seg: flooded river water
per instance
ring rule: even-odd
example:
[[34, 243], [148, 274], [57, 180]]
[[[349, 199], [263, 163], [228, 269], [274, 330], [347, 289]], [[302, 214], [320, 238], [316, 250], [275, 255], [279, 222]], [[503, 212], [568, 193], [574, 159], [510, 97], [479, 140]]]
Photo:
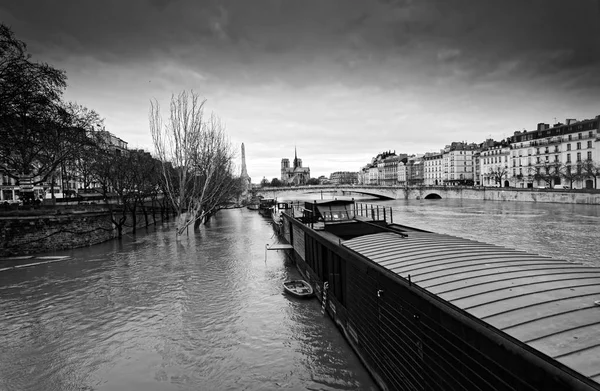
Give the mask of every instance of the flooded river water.
[[315, 299], [303, 301], [282, 294], [282, 281], [299, 276], [295, 268], [285, 261], [282, 252], [270, 251], [265, 263], [265, 244], [274, 242], [273, 230], [268, 220], [246, 209], [221, 211], [209, 225], [177, 244], [172, 229], [164, 227], [118, 241], [64, 253], [72, 256], [73, 260], [0, 273], [0, 390], [88, 391], [129, 390], [377, 390], [375, 384], [330, 319], [321, 315], [319, 302]]
[[[0, 273], [0, 390], [97, 391], [116, 390], [377, 390], [376, 386], [330, 319], [322, 316], [318, 300], [302, 301], [283, 295], [281, 282], [299, 274], [280, 252], [270, 251], [265, 262], [265, 244], [275, 242], [269, 221], [246, 209], [221, 211], [210, 224], [177, 243], [169, 226], [157, 227], [133, 237], [63, 253], [72, 257], [68, 261]], [[600, 211], [598, 206], [445, 200], [430, 201], [397, 200], [376, 203], [393, 207], [395, 222], [570, 260], [599, 265], [600, 241]]]

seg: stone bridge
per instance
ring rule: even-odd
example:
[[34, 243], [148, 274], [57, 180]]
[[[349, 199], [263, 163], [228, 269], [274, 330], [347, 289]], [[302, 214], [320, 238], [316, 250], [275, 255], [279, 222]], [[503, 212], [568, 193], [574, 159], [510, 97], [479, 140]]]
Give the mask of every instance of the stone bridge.
[[325, 186], [305, 186], [283, 187], [265, 187], [252, 190], [254, 195], [269, 198], [283, 199], [296, 197], [300, 195], [309, 195], [313, 194], [319, 197], [323, 193], [333, 194], [341, 196], [346, 196], [350, 197], [358, 195], [368, 196], [381, 199], [436, 199], [445, 198], [447, 190], [443, 187], [413, 187], [387, 186], [351, 185]]
[[253, 195], [269, 198], [283, 199], [306, 198], [306, 196], [314, 195], [314, 199], [320, 199], [322, 193], [334, 194], [340, 196], [356, 197], [362, 195], [386, 200], [395, 199], [464, 199], [503, 201], [584, 204], [600, 205], [600, 190], [580, 189], [560, 189], [512, 188], [441, 186], [423, 186], [409, 187], [391, 186], [345, 185], [333, 186], [304, 186], [271, 188], [273, 187], [257, 188], [252, 190]]

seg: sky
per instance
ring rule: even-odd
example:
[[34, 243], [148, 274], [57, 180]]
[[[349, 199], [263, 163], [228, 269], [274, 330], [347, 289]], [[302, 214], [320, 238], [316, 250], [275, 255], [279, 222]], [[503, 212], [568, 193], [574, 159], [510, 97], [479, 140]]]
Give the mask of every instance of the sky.
[[[148, 118], [150, 102], [154, 98], [165, 108], [174, 94], [190, 89], [206, 99], [206, 111], [215, 113], [225, 125], [229, 139], [237, 151], [244, 142], [248, 172], [254, 183], [280, 176], [281, 158], [294, 159], [294, 149], [315, 178], [337, 171], [357, 171], [382, 151], [413, 154], [438, 151], [455, 140], [479, 143], [488, 138], [501, 140], [523, 129], [533, 130], [539, 122], [553, 124], [571, 118], [582, 120], [600, 115], [600, 0], [385, 0], [377, 1], [347, 0], [127, 0], [62, 0], [58, 2], [23, 0], [0, 2], [0, 22], [9, 26], [18, 38], [26, 42], [33, 59], [66, 71], [68, 79], [64, 98], [95, 110], [105, 119], [105, 128], [129, 143], [129, 147], [153, 150]], [[241, 152], [236, 161], [241, 169]]]

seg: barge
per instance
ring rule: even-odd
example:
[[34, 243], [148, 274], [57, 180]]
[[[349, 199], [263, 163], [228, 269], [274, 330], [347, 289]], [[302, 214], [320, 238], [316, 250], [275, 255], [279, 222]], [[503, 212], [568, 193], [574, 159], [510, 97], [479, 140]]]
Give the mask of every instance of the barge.
[[426, 231], [394, 223], [391, 209], [358, 204], [351, 201], [330, 200], [297, 205], [281, 213], [280, 234], [293, 248], [290, 254], [303, 277], [315, 288], [315, 294], [382, 390], [600, 390], [600, 268], [555, 259], [484, 243]]

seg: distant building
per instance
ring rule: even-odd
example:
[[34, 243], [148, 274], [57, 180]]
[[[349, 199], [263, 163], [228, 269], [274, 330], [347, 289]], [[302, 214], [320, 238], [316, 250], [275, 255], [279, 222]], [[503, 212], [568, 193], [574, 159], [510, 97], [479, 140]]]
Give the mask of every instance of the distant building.
[[469, 144], [462, 142], [452, 142], [451, 144], [446, 146], [444, 150], [443, 160], [445, 177], [444, 178], [445, 182], [444, 183], [448, 185], [472, 185], [474, 182], [474, 176], [475, 172], [474, 167], [473, 157], [476, 151], [479, 151], [479, 147], [473, 143]]
[[590, 189], [597, 188], [595, 167], [600, 160], [600, 115], [594, 118], [578, 121], [574, 119], [568, 119], [563, 123], [551, 125], [543, 123], [538, 124], [537, 129], [532, 131], [517, 131], [510, 139], [510, 152], [511, 185], [521, 188], [529, 188], [538, 186], [553, 187], [564, 183], [569, 187]]
[[397, 169], [397, 179], [398, 185], [405, 186], [409, 186], [422, 185], [424, 182], [424, 162], [423, 155], [418, 154], [416, 155], [412, 155], [404, 158], [399, 161]]
[[297, 152], [295, 148], [295, 157], [293, 162], [293, 166], [290, 166], [290, 160], [284, 157], [281, 161], [281, 180], [284, 184], [289, 185], [303, 185], [307, 183], [310, 178], [310, 168], [306, 167], [302, 167], [302, 160], [297, 157]]
[[335, 172], [330, 175], [330, 182], [333, 184], [357, 184], [358, 182], [358, 172], [341, 171], [339, 172]]
[[428, 152], [423, 156], [424, 168], [424, 185], [436, 186], [444, 184], [444, 161], [443, 156], [444, 152], [443, 150], [438, 153], [434, 152]]
[[322, 175], [318, 178], [319, 184], [320, 185], [327, 185], [331, 183], [329, 179], [323, 175]]
[[499, 142], [489, 139], [482, 144], [479, 157], [480, 161], [480, 185], [490, 187], [509, 187], [510, 183], [509, 178], [511, 177], [509, 167], [510, 149], [510, 145], [508, 141]]

